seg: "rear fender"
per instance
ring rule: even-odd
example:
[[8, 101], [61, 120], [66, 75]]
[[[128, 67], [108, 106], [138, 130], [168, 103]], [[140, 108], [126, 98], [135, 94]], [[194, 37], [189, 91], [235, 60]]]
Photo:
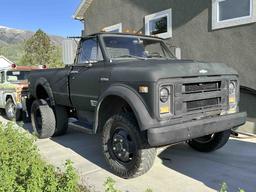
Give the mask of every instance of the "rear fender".
[[41, 95], [37, 95], [37, 91], [36, 93], [38, 87], [41, 86], [43, 87], [47, 94], [49, 98], [48, 98], [50, 102], [50, 105], [53, 106], [55, 105], [55, 102], [52, 90], [50, 84], [46, 79], [41, 77], [41, 78], [38, 79], [35, 84], [32, 90], [32, 94], [35, 98], [40, 99], [41, 99], [40, 96]]

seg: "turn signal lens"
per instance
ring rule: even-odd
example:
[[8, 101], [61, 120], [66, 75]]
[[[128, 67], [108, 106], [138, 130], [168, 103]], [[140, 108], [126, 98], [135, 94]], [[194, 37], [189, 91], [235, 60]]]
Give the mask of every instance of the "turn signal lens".
[[164, 106], [160, 107], [160, 113], [162, 114], [171, 112], [170, 111], [170, 110], [169, 106]]
[[149, 91], [148, 87], [146, 86], [139, 86], [139, 93], [148, 93]]
[[236, 103], [236, 98], [234, 97], [229, 97], [229, 103]]

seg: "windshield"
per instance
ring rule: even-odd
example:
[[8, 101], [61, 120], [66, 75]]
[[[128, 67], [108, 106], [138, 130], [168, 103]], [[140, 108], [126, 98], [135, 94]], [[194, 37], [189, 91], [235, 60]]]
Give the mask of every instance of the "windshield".
[[7, 77], [7, 81], [10, 82], [14, 82], [27, 80], [28, 75], [30, 71], [7, 71], [6, 75]]
[[171, 59], [175, 58], [173, 57], [168, 49], [162, 41], [157, 39], [146, 38], [133, 36], [104, 36], [103, 40], [105, 44], [107, 54], [108, 54], [111, 59], [124, 59], [131, 58], [140, 59], [157, 58], [167, 59]]

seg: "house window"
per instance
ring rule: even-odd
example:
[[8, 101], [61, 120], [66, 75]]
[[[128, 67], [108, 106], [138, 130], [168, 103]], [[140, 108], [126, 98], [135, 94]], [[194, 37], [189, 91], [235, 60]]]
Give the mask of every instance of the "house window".
[[172, 9], [170, 9], [163, 11], [159, 12], [149, 15], [145, 16], [145, 33], [146, 35], [150, 35], [157, 36], [163, 38], [168, 38], [172, 37]]
[[122, 30], [122, 23], [120, 23], [110, 26], [104, 28], [103, 31], [108, 32], [119, 33], [120, 32], [121, 34]]
[[256, 22], [256, 0], [212, 0], [212, 29], [217, 29], [235, 26]]

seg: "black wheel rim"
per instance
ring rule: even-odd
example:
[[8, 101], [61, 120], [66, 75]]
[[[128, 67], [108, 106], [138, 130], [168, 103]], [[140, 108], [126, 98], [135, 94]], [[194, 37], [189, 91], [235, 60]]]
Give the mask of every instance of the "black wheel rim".
[[194, 139], [196, 141], [200, 143], [208, 143], [213, 140], [214, 136], [214, 134], [209, 134], [211, 135], [208, 135]]
[[109, 146], [113, 154], [118, 161], [122, 163], [127, 163], [132, 162], [135, 157], [137, 151], [136, 144], [130, 134], [124, 129], [120, 127], [118, 127], [114, 132], [109, 143]]
[[38, 133], [41, 133], [42, 127], [42, 118], [41, 113], [39, 109], [37, 109], [34, 114], [34, 119], [36, 128]]

